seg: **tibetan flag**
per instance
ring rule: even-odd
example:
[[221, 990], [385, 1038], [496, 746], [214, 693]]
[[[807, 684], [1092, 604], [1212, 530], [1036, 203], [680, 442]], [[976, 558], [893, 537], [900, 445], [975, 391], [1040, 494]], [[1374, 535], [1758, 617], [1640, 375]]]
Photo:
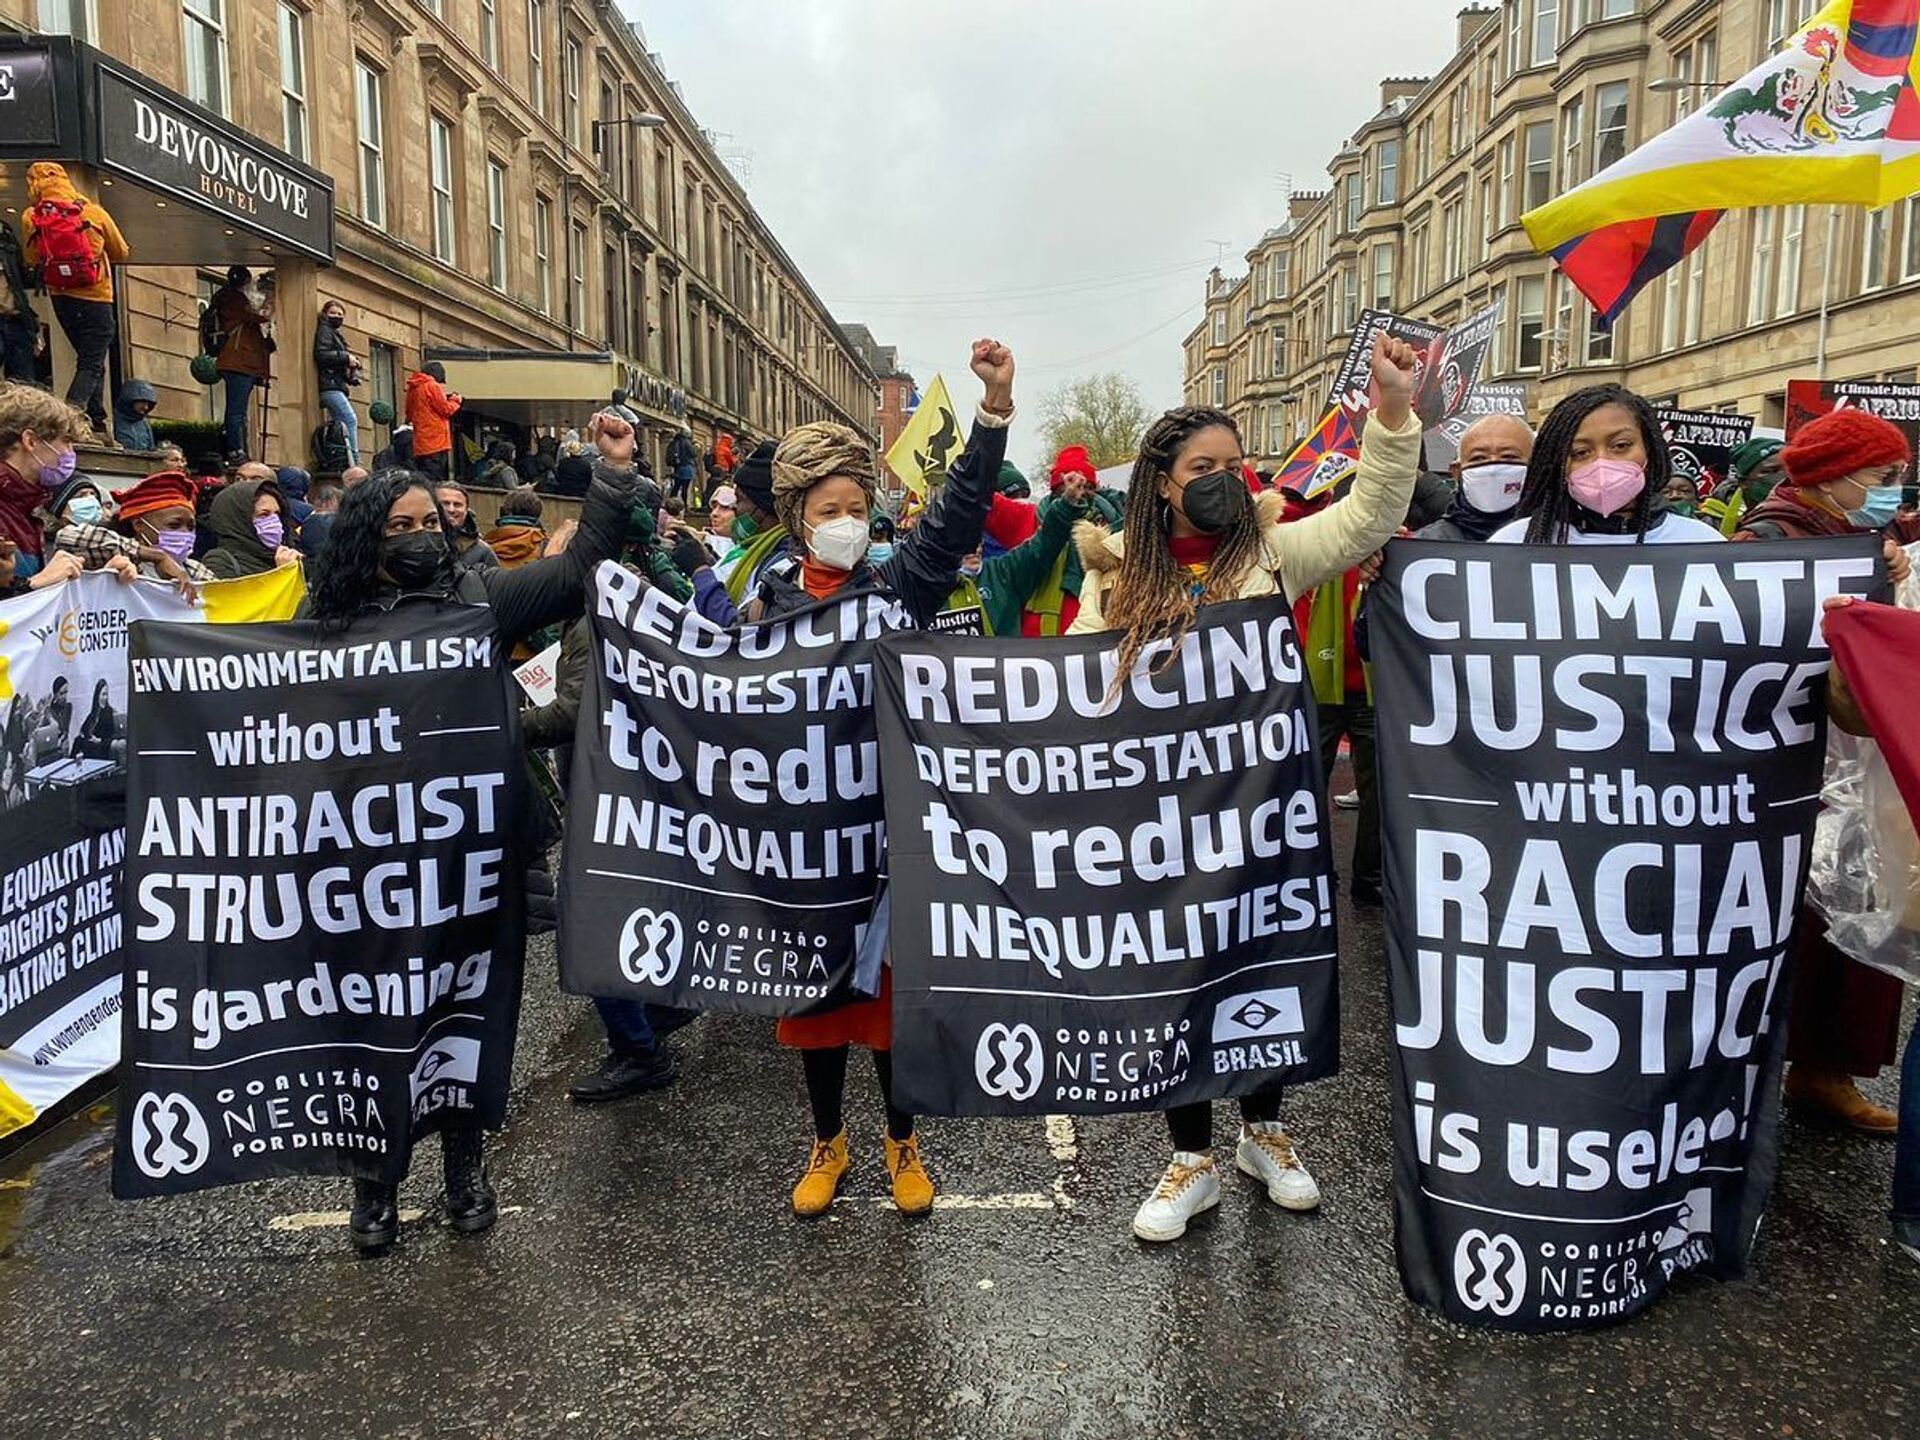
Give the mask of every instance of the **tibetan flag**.
[[1274, 487], [1293, 491], [1304, 498], [1312, 498], [1332, 488], [1357, 470], [1361, 443], [1352, 415], [1345, 407], [1336, 404], [1286, 459], [1274, 477]]
[[1833, 0], [1777, 52], [1706, 105], [1579, 186], [1522, 217], [1536, 250], [1550, 254], [1609, 326], [1644, 286], [1700, 246], [1725, 210], [1821, 202], [1883, 206], [1920, 191], [1920, 95], [1916, 95], [1914, 50], [1920, 0]]
[[924, 498], [932, 486], [942, 482], [964, 448], [966, 436], [941, 375], [934, 376], [912, 418], [886, 456], [886, 462], [911, 494]]

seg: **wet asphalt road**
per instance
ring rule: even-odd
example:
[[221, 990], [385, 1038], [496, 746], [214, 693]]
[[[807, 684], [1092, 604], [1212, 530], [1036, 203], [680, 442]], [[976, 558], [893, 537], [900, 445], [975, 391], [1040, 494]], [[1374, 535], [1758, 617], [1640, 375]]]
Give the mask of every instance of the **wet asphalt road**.
[[1222, 1207], [1177, 1244], [1149, 1249], [1129, 1236], [1131, 1212], [1166, 1158], [1157, 1117], [1079, 1120], [1070, 1131], [1033, 1122], [930, 1121], [924, 1131], [930, 1167], [953, 1207], [908, 1223], [881, 1203], [880, 1113], [869, 1070], [856, 1066], [849, 1088], [855, 1169], [833, 1214], [808, 1225], [785, 1210], [809, 1138], [797, 1065], [759, 1021], [705, 1019], [674, 1039], [684, 1075], [676, 1091], [591, 1111], [566, 1101], [566, 1080], [597, 1058], [598, 1032], [586, 1002], [555, 993], [550, 944], [538, 942], [528, 981], [511, 1126], [490, 1152], [504, 1215], [491, 1235], [461, 1240], [437, 1222], [437, 1145], [424, 1147], [402, 1201], [425, 1212], [385, 1261], [357, 1262], [345, 1243], [345, 1182], [278, 1182], [132, 1205], [109, 1198], [105, 1106], [0, 1163], [0, 1438], [46, 1437], [851, 1436], [1028, 1437], [1188, 1436], [1899, 1437], [1919, 1437], [1920, 1267], [1886, 1242], [1891, 1147], [1786, 1124], [1782, 1175], [1748, 1282], [1685, 1282], [1644, 1318], [1593, 1335], [1520, 1340], [1460, 1330], [1413, 1309], [1402, 1297], [1393, 1263], [1389, 1190], [1385, 984], [1377, 917], [1343, 911], [1344, 1072], [1290, 1096], [1285, 1114], [1327, 1196], [1317, 1216], [1286, 1215], [1228, 1166]]

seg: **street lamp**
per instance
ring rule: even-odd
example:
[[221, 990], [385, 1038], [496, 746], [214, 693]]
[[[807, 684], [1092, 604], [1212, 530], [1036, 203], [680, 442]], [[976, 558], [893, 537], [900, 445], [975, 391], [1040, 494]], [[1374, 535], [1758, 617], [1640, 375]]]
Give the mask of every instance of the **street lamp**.
[[598, 120], [591, 122], [591, 141], [592, 151], [596, 156], [601, 154], [603, 149], [603, 132], [615, 128], [630, 128], [651, 129], [660, 128], [668, 124], [667, 117], [651, 112], [644, 113], [612, 121]]

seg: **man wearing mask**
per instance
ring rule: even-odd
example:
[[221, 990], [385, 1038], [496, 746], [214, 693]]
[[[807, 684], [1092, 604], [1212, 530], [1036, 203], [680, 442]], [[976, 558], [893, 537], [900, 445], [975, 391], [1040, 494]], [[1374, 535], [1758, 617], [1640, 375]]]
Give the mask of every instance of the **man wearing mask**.
[[1458, 454], [1451, 468], [1456, 490], [1449, 508], [1440, 519], [1414, 533], [1417, 539], [1482, 542], [1515, 516], [1534, 442], [1533, 432], [1516, 417], [1498, 413], [1478, 419], [1461, 437]]
[[1780, 480], [1783, 470], [1781, 455], [1785, 443], [1779, 439], [1762, 437], [1749, 440], [1731, 452], [1729, 466], [1729, 478], [1714, 490], [1713, 495], [1701, 505], [1701, 516], [1719, 526], [1722, 534], [1731, 537], [1740, 529], [1743, 516], [1769, 497]]

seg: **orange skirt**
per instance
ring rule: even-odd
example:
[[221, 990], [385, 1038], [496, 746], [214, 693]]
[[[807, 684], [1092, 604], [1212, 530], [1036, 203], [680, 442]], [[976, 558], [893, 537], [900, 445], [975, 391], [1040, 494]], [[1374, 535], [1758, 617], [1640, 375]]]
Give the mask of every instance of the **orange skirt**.
[[878, 996], [859, 999], [829, 1011], [808, 1015], [782, 1018], [777, 1023], [776, 1036], [781, 1045], [802, 1049], [822, 1049], [856, 1045], [877, 1051], [890, 1051], [892, 1037], [891, 966], [883, 966], [881, 987]]

